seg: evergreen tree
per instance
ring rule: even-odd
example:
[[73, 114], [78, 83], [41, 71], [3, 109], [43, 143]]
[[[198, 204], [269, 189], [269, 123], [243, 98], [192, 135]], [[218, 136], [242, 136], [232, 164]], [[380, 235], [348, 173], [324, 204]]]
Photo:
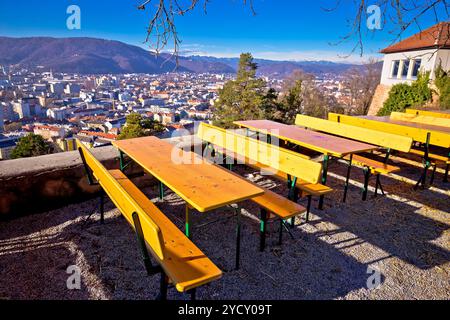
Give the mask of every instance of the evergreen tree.
[[132, 113], [126, 117], [126, 124], [122, 130], [119, 136], [119, 140], [123, 140], [153, 135], [163, 131], [165, 127], [160, 123], [156, 121], [149, 119], [144, 119], [140, 114], [136, 113]]
[[302, 87], [303, 80], [297, 80], [289, 87], [280, 100], [280, 101], [274, 104], [272, 110], [267, 112], [268, 119], [280, 122], [289, 124], [293, 124], [295, 120], [296, 115], [302, 113], [303, 96]]
[[20, 138], [16, 146], [11, 153], [11, 159], [31, 157], [48, 154], [50, 154], [52, 150], [51, 146], [42, 136], [34, 134], [30, 134], [21, 138]]
[[274, 102], [274, 94], [273, 90], [267, 91], [267, 83], [262, 79], [256, 77], [257, 65], [254, 61], [251, 53], [243, 53], [240, 57], [236, 80], [232, 80], [227, 82], [219, 93], [219, 98], [214, 107], [214, 124], [226, 128], [234, 127], [233, 121], [242, 120], [246, 120], [261, 119], [265, 118], [268, 105]]

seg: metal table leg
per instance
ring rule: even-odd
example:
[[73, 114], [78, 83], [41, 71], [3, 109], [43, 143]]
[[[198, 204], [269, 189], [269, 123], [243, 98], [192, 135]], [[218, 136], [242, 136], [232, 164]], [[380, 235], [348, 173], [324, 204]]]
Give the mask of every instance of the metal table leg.
[[348, 164], [346, 180], [344, 190], [343, 201], [341, 202], [345, 203], [346, 201], [347, 194], [348, 190], [349, 183], [349, 179], [351, 171], [352, 164], [353, 154], [351, 154], [350, 157]]
[[[327, 180], [327, 176], [329, 157], [330, 159], [329, 155], [324, 155], [323, 165], [322, 184], [325, 185], [326, 185]], [[319, 206], [318, 206], [320, 210], [323, 210], [324, 199], [324, 195], [321, 195], [319, 201]]]

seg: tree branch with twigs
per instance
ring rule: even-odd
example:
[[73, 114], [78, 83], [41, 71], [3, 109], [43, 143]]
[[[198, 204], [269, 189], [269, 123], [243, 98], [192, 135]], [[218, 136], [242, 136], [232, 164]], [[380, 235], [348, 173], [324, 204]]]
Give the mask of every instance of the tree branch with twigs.
[[[173, 45], [171, 58], [175, 57], [178, 65], [178, 57], [181, 40], [178, 33], [175, 22], [177, 16], [183, 16], [192, 11], [196, 8], [201, 6], [206, 14], [207, 12], [207, 7], [210, 1], [211, 0], [146, 0], [138, 6], [138, 10], [148, 10], [150, 13], [150, 19], [147, 30], [147, 35], [144, 43], [150, 44], [151, 49], [153, 49], [157, 55], [170, 46], [170, 44]], [[252, 13], [256, 15], [253, 4], [253, 0], [242, 0], [244, 5], [248, 5]]]
[[[364, 52], [364, 37], [371, 32], [366, 26], [366, 22], [370, 15], [367, 11], [369, 4], [380, 7], [382, 24], [385, 28], [389, 28], [389, 32], [392, 36], [392, 43], [397, 42], [405, 32], [415, 26], [422, 32], [422, 24], [420, 19], [426, 15], [431, 14], [436, 23], [448, 20], [450, 16], [450, 0], [371, 0], [353, 0], [353, 6], [355, 10], [349, 21], [349, 31], [333, 44], [337, 45], [354, 40], [354, 44], [348, 56], [358, 51], [361, 57]], [[169, 59], [174, 58], [178, 61], [178, 57], [181, 42], [176, 25], [176, 18], [188, 14], [200, 6], [206, 14], [210, 0], [144, 0], [137, 8], [141, 10], [148, 11], [150, 16], [145, 43], [149, 44], [151, 49], [157, 54], [171, 47], [172, 54]], [[344, 5], [348, 5], [349, 0], [335, 0], [334, 6], [330, 8], [321, 8], [327, 12], [334, 12]], [[251, 12], [255, 15], [254, 0], [241, 0], [244, 6], [249, 6]]]
[[[412, 29], [414, 25], [419, 32], [423, 31], [421, 19], [426, 15], [432, 15], [432, 18], [436, 24], [440, 22], [447, 21], [450, 17], [450, 1], [446, 0], [377, 0], [370, 1], [371, 6], [375, 5], [380, 9], [381, 17], [381, 24], [388, 29], [388, 33], [392, 35], [391, 44], [399, 41], [407, 30]], [[348, 33], [340, 37], [338, 41], [332, 44], [337, 45], [353, 40], [354, 44], [348, 56], [358, 51], [360, 56], [363, 56], [364, 50], [364, 37], [368, 35], [371, 30], [366, 27], [366, 22], [370, 15], [367, 10], [369, 5], [369, 1], [365, 0], [353, 0], [353, 4], [357, 11], [350, 20]], [[335, 0], [334, 7], [322, 9], [327, 12], [333, 12], [339, 9], [343, 5], [341, 0]]]

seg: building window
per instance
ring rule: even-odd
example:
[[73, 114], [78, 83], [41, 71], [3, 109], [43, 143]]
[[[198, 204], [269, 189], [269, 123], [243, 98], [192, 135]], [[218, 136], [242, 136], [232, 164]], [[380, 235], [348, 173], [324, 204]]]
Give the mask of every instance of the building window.
[[421, 64], [421, 59], [417, 59], [419, 60], [413, 60], [413, 67], [412, 74], [412, 78], [417, 78], [418, 75], [420, 70]]
[[403, 60], [402, 77], [404, 79], [406, 79], [408, 75], [409, 70], [410, 62], [409, 60]]
[[394, 60], [392, 63], [392, 69], [391, 78], [397, 78], [399, 69], [400, 61], [401, 60]]

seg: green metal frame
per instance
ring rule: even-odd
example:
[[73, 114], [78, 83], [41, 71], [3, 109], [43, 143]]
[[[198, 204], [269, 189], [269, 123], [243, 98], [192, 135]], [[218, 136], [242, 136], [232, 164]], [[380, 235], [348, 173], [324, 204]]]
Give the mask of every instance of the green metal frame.
[[[448, 178], [450, 166], [450, 163], [447, 163], [446, 166], [444, 176], [443, 182], [446, 183], [448, 182]], [[450, 160], [450, 149], [449, 147], [448, 153], [448, 157]]]
[[186, 202], [185, 209], [185, 234], [190, 240], [191, 238], [191, 232], [190, 227], [189, 210], [189, 206]]
[[162, 270], [160, 266], [153, 266], [145, 243], [145, 239], [143, 234], [142, 227], [140, 221], [139, 216], [135, 211], [132, 215], [135, 231], [136, 236], [139, 248], [141, 252], [142, 258], [148, 275], [153, 275], [162, 272]]
[[309, 222], [309, 218], [311, 206], [312, 199], [312, 195], [308, 194], [310, 195], [307, 195], [308, 202], [307, 203], [307, 209], [305, 222], [307, 223]]
[[364, 182], [362, 192], [362, 199], [364, 202], [367, 198], [368, 190], [369, 180], [371, 173], [369, 168], [368, 167], [364, 167], [363, 169], [364, 175]]
[[414, 190], [417, 190], [420, 185], [424, 189], [426, 185], [426, 179], [428, 170], [432, 164], [429, 157], [429, 150], [431, 134], [432, 133], [428, 132], [427, 135], [425, 146], [425, 150], [423, 160], [422, 162], [424, 167], [421, 176], [417, 182], [414, 187]]
[[162, 200], [164, 199], [165, 193], [165, 189], [164, 191], [165, 185], [160, 181], [158, 181], [158, 185], [159, 199]]
[[123, 172], [134, 162], [131, 160], [127, 162], [125, 162], [125, 154], [120, 149], [119, 152], [119, 154], [120, 170]]
[[[146, 271], [149, 276], [160, 274], [160, 291], [155, 300], [159, 300], [163, 301], [167, 300], [167, 295], [169, 280], [163, 269], [162, 269], [160, 265], [153, 265], [146, 245], [140, 221], [139, 216], [135, 211], [132, 215], [138, 245], [144, 264]], [[190, 295], [191, 300], [195, 300], [196, 296], [196, 289], [192, 289], [186, 292]]]
[[266, 209], [262, 208], [260, 208], [260, 252], [263, 252], [265, 247], [266, 234], [267, 224], [267, 219], [268, 213]]
[[[99, 184], [98, 182], [94, 182], [94, 179], [92, 175], [92, 172], [86, 161], [85, 157], [81, 148], [78, 148], [79, 153], [83, 164], [88, 181], [89, 186], [98, 186]], [[100, 192], [99, 201], [100, 221], [103, 225], [104, 221], [104, 209], [105, 195], [106, 195], [103, 189]], [[95, 213], [95, 209], [89, 216], [88, 219]]]
[[[327, 154], [324, 154], [323, 166], [322, 179], [322, 181], [321, 179], [323, 185], [326, 185], [327, 181], [328, 167], [329, 161], [331, 157]], [[321, 210], [323, 210], [324, 200], [325, 195], [321, 195], [319, 199], [319, 203], [318, 208]]]
[[347, 163], [347, 172], [345, 184], [344, 189], [344, 193], [342, 202], [345, 203], [346, 201], [347, 194], [348, 192], [349, 182], [351, 171], [353, 158], [353, 154], [350, 154], [350, 158]]
[[235, 263], [235, 269], [239, 271], [240, 265], [240, 258], [241, 238], [241, 227], [242, 229], [241, 222], [241, 210], [242, 210], [236, 203], [235, 207], [232, 206], [235, 212], [237, 217], [236, 224], [236, 244]]
[[[378, 194], [378, 190], [379, 188], [383, 196], [385, 193], [382, 186], [381, 181], [381, 179], [380, 174], [377, 174], [376, 179], [375, 193], [374, 196], [376, 197]], [[383, 163], [386, 164], [387, 164], [388, 160], [391, 153], [391, 149], [389, 147], [386, 151], [386, 154]]]

